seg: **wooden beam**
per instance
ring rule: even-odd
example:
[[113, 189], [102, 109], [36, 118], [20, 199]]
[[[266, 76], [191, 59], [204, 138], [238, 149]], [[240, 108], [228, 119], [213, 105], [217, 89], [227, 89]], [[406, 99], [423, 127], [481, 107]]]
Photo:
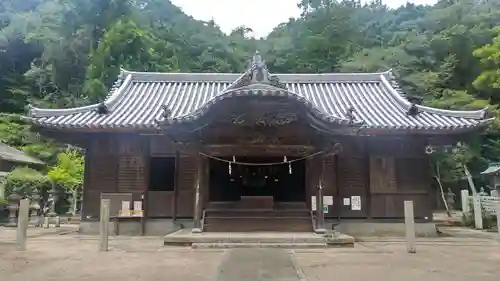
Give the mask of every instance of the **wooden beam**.
[[299, 145], [243, 145], [221, 144], [216, 145], [204, 145], [202, 152], [209, 155], [218, 156], [224, 156], [243, 155], [247, 156], [254, 155], [260, 155], [281, 156], [285, 155], [290, 156], [306, 156], [317, 152], [317, 148], [313, 146]]

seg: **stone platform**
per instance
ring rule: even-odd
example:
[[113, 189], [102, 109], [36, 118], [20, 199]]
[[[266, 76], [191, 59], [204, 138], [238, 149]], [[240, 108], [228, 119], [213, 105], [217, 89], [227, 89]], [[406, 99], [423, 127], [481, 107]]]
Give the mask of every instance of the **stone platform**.
[[315, 234], [311, 232], [213, 232], [191, 233], [191, 229], [183, 229], [174, 233], [164, 236], [164, 245], [169, 246], [190, 246], [194, 248], [315, 248], [338, 247], [353, 247], [355, 241], [354, 237], [339, 233], [335, 235], [326, 236]]

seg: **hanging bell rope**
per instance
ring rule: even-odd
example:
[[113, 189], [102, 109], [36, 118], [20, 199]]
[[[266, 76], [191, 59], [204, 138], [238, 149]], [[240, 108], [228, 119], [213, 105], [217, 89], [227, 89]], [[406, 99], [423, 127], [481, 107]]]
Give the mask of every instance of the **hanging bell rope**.
[[222, 162], [228, 163], [229, 167], [229, 172], [231, 175], [231, 164], [247, 166], [270, 166], [288, 164], [290, 168], [290, 172], [291, 170], [291, 163], [309, 159], [324, 153], [325, 152], [321, 151], [310, 155], [295, 159], [291, 160], [283, 159], [287, 161], [279, 162], [258, 163], [242, 162], [236, 161], [235, 157], [233, 155], [233, 160], [228, 160], [221, 158], [213, 156], [200, 152], [199, 153], [200, 155]]

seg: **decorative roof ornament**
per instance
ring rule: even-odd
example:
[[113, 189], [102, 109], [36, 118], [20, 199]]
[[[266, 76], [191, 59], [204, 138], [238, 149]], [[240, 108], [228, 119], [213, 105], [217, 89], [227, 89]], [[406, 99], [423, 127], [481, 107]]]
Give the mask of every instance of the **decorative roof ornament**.
[[256, 51], [253, 57], [248, 70], [231, 86], [228, 90], [239, 88], [255, 84], [260, 84], [269, 85], [274, 87], [283, 89], [287, 89], [286, 84], [280, 82], [278, 77], [270, 74], [267, 68], [265, 60], [263, 61], [259, 51]]
[[419, 112], [419, 110], [417, 106], [416, 106], [413, 102], [407, 112], [407, 115], [412, 116], [414, 116], [418, 114]]
[[169, 118], [172, 112], [168, 107], [167, 105], [162, 105], [162, 117], [166, 119]]
[[97, 107], [96, 110], [97, 113], [101, 115], [103, 114], [107, 114], [109, 113], [109, 109], [105, 103], [104, 102], [100, 102]]
[[351, 108], [348, 108], [345, 114], [347, 119], [349, 122], [349, 124], [353, 124], [355, 122], [355, 118], [354, 113], [355, 109], [353, 107], [349, 107]]
[[120, 71], [120, 72], [116, 80], [111, 87], [110, 92], [110, 94], [117, 90], [123, 83], [125, 79], [125, 70], [121, 68]]

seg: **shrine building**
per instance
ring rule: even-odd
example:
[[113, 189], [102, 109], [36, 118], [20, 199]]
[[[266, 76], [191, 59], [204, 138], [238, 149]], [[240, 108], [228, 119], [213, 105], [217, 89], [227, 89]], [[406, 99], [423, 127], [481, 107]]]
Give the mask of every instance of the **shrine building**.
[[30, 107], [28, 118], [38, 132], [59, 142], [72, 144], [85, 149], [85, 169], [81, 229], [90, 232], [98, 229], [100, 199], [107, 196], [112, 198], [111, 216], [117, 216], [120, 209], [120, 194], [142, 201], [143, 217], [137, 220], [129, 219], [121, 230], [133, 233], [165, 234], [176, 227], [192, 228], [193, 232], [226, 231], [293, 231], [322, 233], [333, 225], [356, 230], [386, 222], [402, 224], [404, 216], [404, 200], [413, 200], [418, 231], [419, 225], [432, 225], [432, 180], [428, 155], [438, 146], [464, 140], [481, 132], [493, 120], [486, 117], [486, 110], [458, 111], [433, 108], [414, 103], [405, 96], [391, 72], [364, 73], [271, 74], [257, 52], [246, 73], [153, 73], [122, 70], [103, 103], [69, 109], [43, 109]]

